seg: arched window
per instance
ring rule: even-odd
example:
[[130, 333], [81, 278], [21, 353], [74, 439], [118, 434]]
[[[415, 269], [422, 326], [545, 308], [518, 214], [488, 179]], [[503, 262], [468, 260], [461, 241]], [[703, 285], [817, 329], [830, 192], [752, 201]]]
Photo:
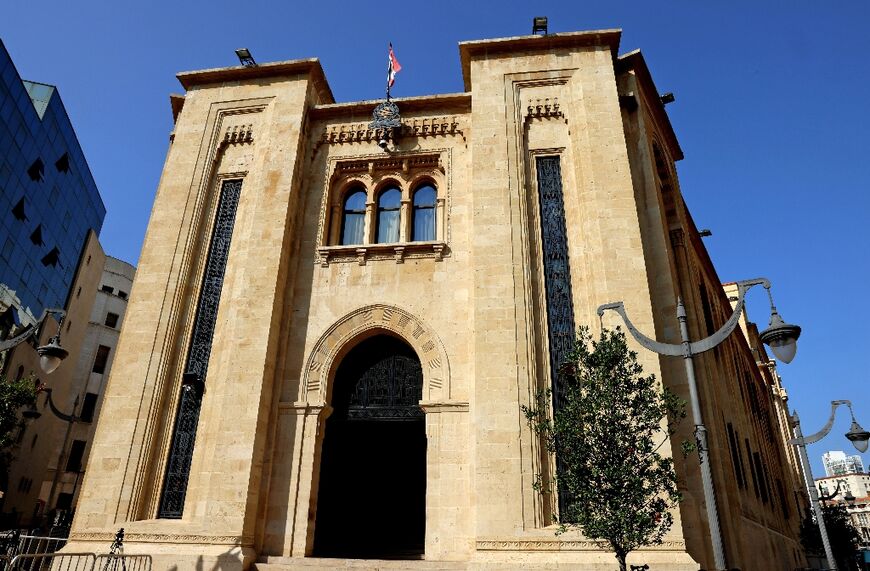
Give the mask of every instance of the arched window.
[[399, 241], [400, 212], [401, 202], [401, 193], [396, 187], [389, 187], [380, 194], [378, 200], [377, 243], [394, 243]]
[[340, 242], [341, 245], [355, 245], [364, 243], [364, 228], [366, 208], [366, 193], [362, 190], [354, 190], [347, 193], [344, 203]]
[[412, 241], [431, 241], [435, 240], [436, 205], [436, 189], [430, 184], [424, 184], [416, 189], [413, 196], [412, 233]]

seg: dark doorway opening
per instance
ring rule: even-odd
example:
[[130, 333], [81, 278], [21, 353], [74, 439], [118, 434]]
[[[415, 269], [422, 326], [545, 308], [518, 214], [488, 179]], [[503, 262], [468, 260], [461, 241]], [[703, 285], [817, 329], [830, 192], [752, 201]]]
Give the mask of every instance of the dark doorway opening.
[[418, 404], [422, 397], [422, 369], [418, 357], [406, 343], [386, 335], [379, 335], [362, 341], [348, 353], [337, 369], [332, 396], [333, 413], [327, 420], [322, 448], [313, 551], [313, 555], [321, 557], [417, 559], [423, 555], [425, 532], [426, 443], [424, 415]]

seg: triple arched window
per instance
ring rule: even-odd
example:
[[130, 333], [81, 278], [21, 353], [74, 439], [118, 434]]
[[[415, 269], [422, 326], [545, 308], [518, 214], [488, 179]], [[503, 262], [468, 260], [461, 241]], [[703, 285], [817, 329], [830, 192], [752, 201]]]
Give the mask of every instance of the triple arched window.
[[[345, 191], [341, 204], [341, 216], [338, 245], [389, 244], [403, 242], [415, 242], [436, 241], [438, 237], [437, 225], [438, 199], [437, 189], [434, 183], [427, 180], [411, 188], [409, 200], [403, 198], [403, 190], [396, 184], [389, 184], [378, 191], [374, 198], [374, 203], [368, 209], [366, 188], [360, 185], [353, 185]], [[366, 224], [369, 211], [372, 215]]]

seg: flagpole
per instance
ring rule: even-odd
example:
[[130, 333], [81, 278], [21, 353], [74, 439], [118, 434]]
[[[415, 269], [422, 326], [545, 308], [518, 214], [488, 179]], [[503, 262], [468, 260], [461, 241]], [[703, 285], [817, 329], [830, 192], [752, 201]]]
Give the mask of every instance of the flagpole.
[[[392, 68], [392, 59], [388, 56], [388, 71], [386, 81], [386, 101], [389, 102], [391, 97], [390, 90], [390, 79]], [[388, 45], [390, 49], [392, 49], [391, 42]]]

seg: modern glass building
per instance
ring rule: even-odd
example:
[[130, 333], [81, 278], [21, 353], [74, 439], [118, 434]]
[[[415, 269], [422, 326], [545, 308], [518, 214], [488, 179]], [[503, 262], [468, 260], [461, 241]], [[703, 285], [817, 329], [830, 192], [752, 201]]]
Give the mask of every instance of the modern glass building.
[[23, 320], [28, 312], [37, 319], [45, 307], [64, 307], [88, 231], [99, 233], [106, 213], [104, 205], [57, 89], [53, 86], [21, 79], [4, 45], [0, 40], [0, 293], [20, 299], [19, 318]]

